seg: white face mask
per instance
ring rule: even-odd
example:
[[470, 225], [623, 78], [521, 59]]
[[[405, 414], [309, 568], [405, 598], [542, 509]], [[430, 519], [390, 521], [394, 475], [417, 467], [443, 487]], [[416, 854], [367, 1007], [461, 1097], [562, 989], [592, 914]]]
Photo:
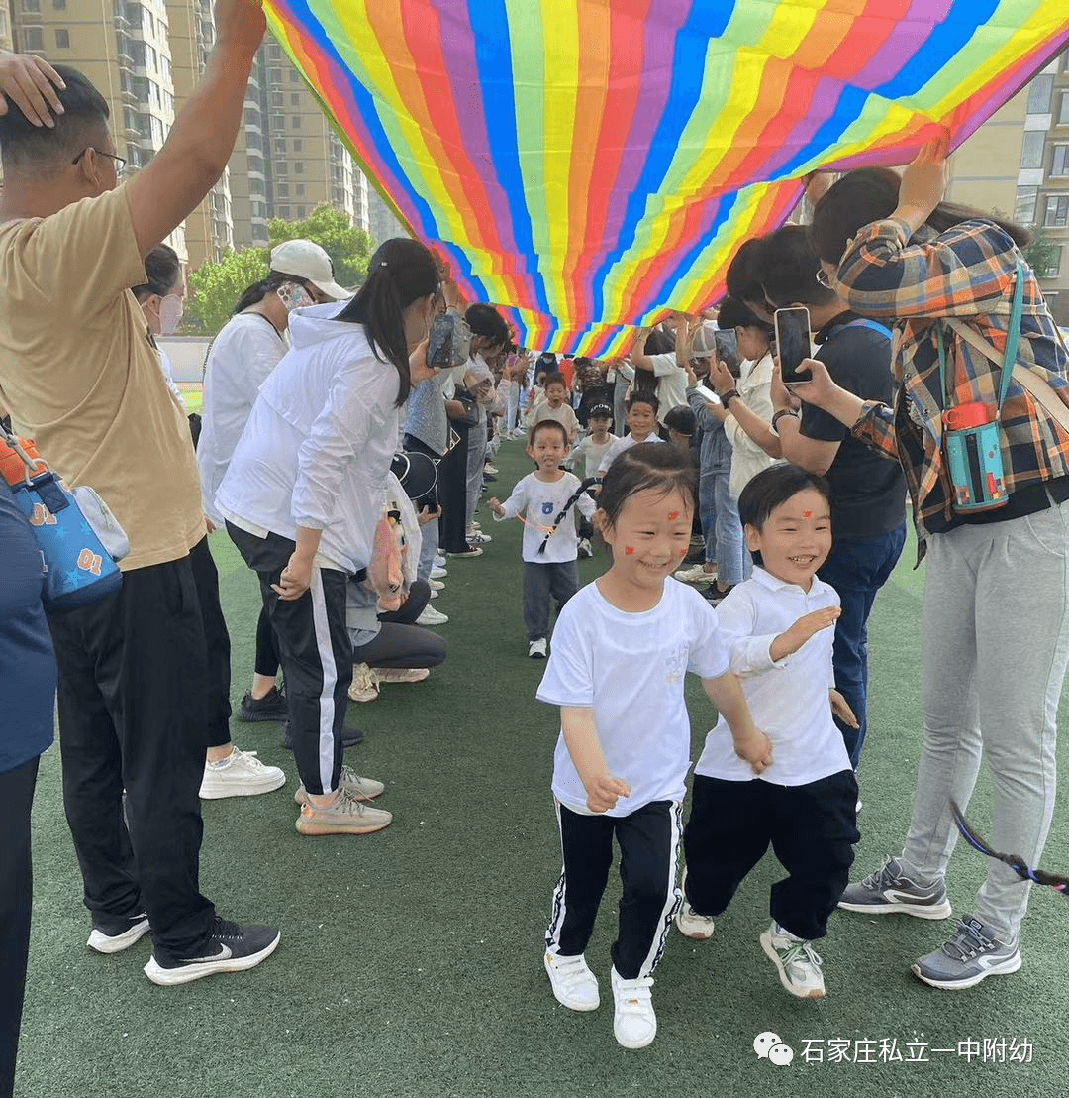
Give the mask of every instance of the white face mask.
[[284, 282], [275, 292], [289, 313], [296, 309], [313, 305], [313, 299], [303, 286], [295, 282]]
[[158, 310], [161, 336], [170, 336], [174, 334], [184, 312], [184, 299], [176, 294], [169, 294], [161, 298]]

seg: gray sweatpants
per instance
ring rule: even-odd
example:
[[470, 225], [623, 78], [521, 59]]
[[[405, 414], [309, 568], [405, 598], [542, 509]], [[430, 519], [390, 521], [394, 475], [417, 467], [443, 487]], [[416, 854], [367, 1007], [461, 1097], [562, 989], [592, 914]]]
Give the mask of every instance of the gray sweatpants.
[[[948, 802], [952, 799], [965, 811], [985, 752], [995, 785], [993, 819], [971, 819], [995, 850], [1019, 855], [1034, 867], [1043, 850], [1054, 808], [1056, 716], [1069, 656], [1069, 508], [1069, 502], [1024, 517], [989, 524], [960, 527], [929, 538], [922, 623], [924, 738], [912, 822], [903, 853], [906, 869], [925, 879], [942, 879], [957, 837]], [[974, 914], [1006, 944], [1016, 943], [1030, 888], [1011, 868], [992, 858]]]
[[552, 599], [558, 614], [563, 606], [578, 590], [578, 562], [574, 559], [566, 562], [546, 563], [533, 563], [525, 561], [523, 567], [523, 613], [529, 641], [549, 636], [550, 603]]

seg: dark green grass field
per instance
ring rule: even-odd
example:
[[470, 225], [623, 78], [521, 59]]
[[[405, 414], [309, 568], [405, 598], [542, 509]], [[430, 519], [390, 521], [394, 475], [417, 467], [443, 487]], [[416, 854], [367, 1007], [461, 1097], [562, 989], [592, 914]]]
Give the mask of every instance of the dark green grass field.
[[[1025, 925], [1023, 970], [962, 993], [937, 992], [912, 980], [909, 963], [941, 942], [954, 924], [836, 914], [821, 945], [829, 994], [822, 1002], [799, 1002], [784, 992], [757, 939], [768, 923], [767, 891], [780, 869], [770, 853], [745, 883], [709, 943], [695, 944], [672, 932], [653, 990], [660, 1033], [646, 1050], [625, 1051], [613, 1040], [609, 961], [619, 887], [613, 877], [586, 957], [602, 981], [602, 1008], [594, 1014], [577, 1015], [555, 1004], [541, 965], [542, 939], [560, 863], [549, 783], [556, 713], [532, 701], [542, 664], [528, 659], [520, 611], [520, 523], [494, 524], [483, 514], [494, 541], [476, 561], [450, 562], [448, 585], [434, 605], [449, 614], [447, 663], [421, 685], [386, 685], [378, 701], [349, 709], [367, 739], [347, 755], [357, 772], [386, 781], [393, 826], [367, 837], [302, 838], [294, 829], [296, 772], [276, 724], [234, 725], [234, 741], [287, 770], [287, 787], [269, 796], [206, 802], [201, 886], [226, 918], [275, 924], [283, 935], [277, 953], [251, 973], [215, 977], [177, 988], [157, 988], [143, 975], [149, 940], [116, 957], [97, 956], [84, 947], [90, 924], [60, 800], [59, 757], [55, 747], [43, 759], [35, 810], [36, 890], [32, 949], [16, 1093], [26, 1098], [271, 1098], [555, 1096], [864, 1095], [942, 1098], [1063, 1094], [1069, 1057], [1069, 905], [1049, 890], [1035, 891]], [[870, 734], [860, 776], [863, 807], [857, 867], [862, 876], [899, 848], [910, 816], [919, 745], [919, 625], [922, 573], [912, 571], [912, 544], [871, 618]], [[251, 673], [257, 586], [224, 535], [212, 540], [233, 640], [235, 705]], [[947, 885], [956, 913], [965, 914], [987, 868], [983, 857], [958, 844]], [[793, 1063], [779, 1067], [753, 1053], [754, 1036], [772, 1030], [796, 1051]], [[529, 468], [518, 443], [508, 443], [499, 458], [501, 497]], [[1054, 872], [1069, 869], [1069, 827], [1057, 816], [1044, 861]], [[688, 688], [696, 750], [715, 716], [695, 680]], [[981, 833], [990, 822], [990, 783], [984, 776], [968, 812]], [[607, 564], [603, 556], [581, 563], [582, 582], [590, 582]]]

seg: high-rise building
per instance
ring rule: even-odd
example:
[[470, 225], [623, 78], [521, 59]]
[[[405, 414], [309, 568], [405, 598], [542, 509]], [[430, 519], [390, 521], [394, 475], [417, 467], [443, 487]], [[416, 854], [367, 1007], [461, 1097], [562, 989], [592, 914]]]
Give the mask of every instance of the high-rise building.
[[406, 237], [410, 235], [380, 195], [373, 187], [369, 187], [369, 232], [376, 246], [387, 240], [399, 237]]
[[12, 28], [11, 23], [10, 13], [7, 0], [0, 0], [0, 51], [10, 52], [13, 48]]
[[947, 199], [1005, 215], [1032, 228], [1049, 244], [1046, 266], [1035, 271], [1056, 323], [1069, 327], [1069, 120], [1069, 51], [1065, 51], [1048, 65], [955, 152], [950, 161]]

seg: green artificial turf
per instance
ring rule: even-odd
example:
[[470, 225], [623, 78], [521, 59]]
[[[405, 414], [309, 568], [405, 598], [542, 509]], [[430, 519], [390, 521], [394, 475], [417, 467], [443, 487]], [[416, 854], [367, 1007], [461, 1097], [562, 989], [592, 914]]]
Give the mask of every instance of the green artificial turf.
[[[820, 947], [829, 991], [823, 1002], [798, 1002], [783, 990], [757, 939], [768, 923], [768, 888], [781, 871], [770, 853], [746, 881], [709, 943], [693, 943], [672, 932], [653, 990], [659, 1025], [657, 1040], [645, 1050], [625, 1051], [613, 1040], [609, 962], [620, 885], [613, 876], [586, 956], [602, 982], [602, 1007], [595, 1014], [573, 1014], [554, 1002], [541, 964], [542, 938], [559, 869], [559, 844], [548, 787], [557, 715], [532, 699], [543, 664], [528, 659], [520, 613], [520, 523], [493, 523], [484, 506], [481, 520], [494, 539], [478, 560], [450, 561], [446, 588], [433, 605], [449, 614], [447, 663], [421, 685], [386, 685], [376, 703], [350, 706], [349, 721], [365, 730], [366, 740], [346, 756], [358, 772], [385, 781], [393, 826], [370, 836], [306, 838], [294, 831], [296, 771], [276, 724], [233, 725], [235, 742], [287, 770], [287, 787], [264, 797], [206, 802], [201, 886], [225, 917], [279, 926], [283, 937], [276, 953], [249, 974], [213, 977], [180, 988], [156, 988], [143, 975], [149, 940], [109, 958], [85, 949], [90, 924], [61, 804], [58, 749], [43, 757], [34, 818], [36, 889], [32, 948], [16, 1094], [26, 1097], [207, 1098], [524, 1096], [717, 1095], [1043, 1096], [1063, 1093], [1067, 1049], [1069, 906], [1050, 890], [1034, 891], [1024, 929], [1024, 968], [961, 993], [938, 992], [913, 981], [908, 965], [941, 942], [953, 924], [838, 913]], [[919, 746], [919, 620], [922, 573], [913, 571], [913, 544], [875, 607], [870, 627], [870, 731], [860, 775], [863, 808], [856, 878], [899, 849], [909, 819]], [[258, 588], [224, 534], [212, 538], [233, 644], [233, 699], [237, 705], [251, 675]], [[951, 862], [947, 889], [956, 912], [965, 914], [986, 870], [985, 858], [960, 844]], [[494, 493], [502, 497], [529, 468], [519, 442], [502, 451]], [[796, 1051], [793, 1063], [780, 1067], [754, 1054], [754, 1037], [772, 1030]], [[695, 680], [688, 687], [696, 751], [714, 715]], [[1063, 815], [1054, 822], [1044, 861], [1053, 872], [1069, 868]], [[983, 776], [968, 816], [983, 833], [991, 820], [990, 782]], [[582, 582], [590, 582], [607, 564], [601, 555], [580, 565]], [[895, 1040], [901, 1061], [879, 1062], [879, 1042]], [[972, 1057], [986, 1038], [1008, 1042]], [[829, 1062], [833, 1050], [847, 1047], [846, 1061]]]

